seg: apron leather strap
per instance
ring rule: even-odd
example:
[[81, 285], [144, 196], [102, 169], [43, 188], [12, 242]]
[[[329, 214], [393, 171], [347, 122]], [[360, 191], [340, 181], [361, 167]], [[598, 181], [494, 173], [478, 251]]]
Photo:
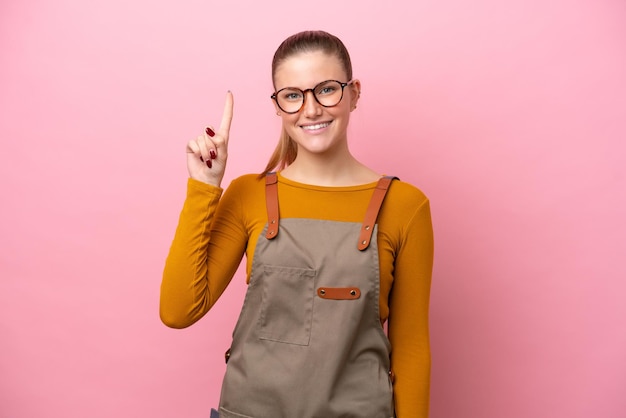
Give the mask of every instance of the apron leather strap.
[[[386, 176], [379, 180], [371, 199], [362, 225], [357, 248], [361, 251], [367, 249], [370, 243], [374, 226], [376, 222], [378, 214], [392, 180], [398, 177]], [[275, 238], [278, 234], [279, 228], [279, 216], [278, 193], [277, 177], [276, 173], [272, 172], [266, 175], [266, 203], [268, 218], [268, 228], [266, 234], [266, 239], [270, 240]]]
[[397, 177], [389, 176], [380, 178], [374, 191], [367, 210], [364, 221], [362, 225], [357, 247], [361, 251], [367, 249], [370, 243], [375, 223], [380, 209], [392, 180], [397, 179]]
[[266, 234], [266, 238], [269, 240], [273, 239], [278, 235], [279, 227], [279, 217], [278, 194], [277, 176], [275, 172], [271, 172], [266, 175], [266, 203], [268, 218], [268, 228]]

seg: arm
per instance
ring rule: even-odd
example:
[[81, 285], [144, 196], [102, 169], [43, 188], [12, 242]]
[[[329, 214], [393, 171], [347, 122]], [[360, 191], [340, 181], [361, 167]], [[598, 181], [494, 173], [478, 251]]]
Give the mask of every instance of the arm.
[[214, 304], [230, 282], [241, 261], [247, 240], [247, 234], [241, 227], [239, 205], [236, 192], [231, 193], [227, 191], [221, 200], [222, 189], [189, 178], [187, 195], [173, 242], [165, 264], [161, 288], [160, 309], [161, 320], [168, 326], [175, 328], [184, 328], [198, 321]]
[[429, 203], [425, 201], [417, 210], [407, 225], [403, 241], [396, 258], [393, 286], [390, 297], [389, 336], [392, 347], [391, 364], [395, 376], [394, 391], [397, 418], [428, 418], [430, 379], [430, 354], [428, 320], [429, 302], [433, 260], [433, 235]]
[[[232, 209], [237, 207], [236, 203], [225, 198], [220, 202], [222, 191], [220, 185], [225, 171], [230, 128], [233, 112], [233, 95], [228, 91], [220, 127], [216, 134], [212, 127], [207, 127], [205, 133], [187, 143], [187, 166], [190, 177], [188, 183], [187, 196], [172, 245], [165, 266], [161, 288], [160, 315], [163, 322], [170, 327], [183, 328], [192, 324], [202, 317], [213, 305], [230, 281], [241, 260], [246, 238], [236, 226], [239, 219]], [[213, 222], [215, 218], [222, 221]], [[214, 223], [220, 226], [214, 228]]]

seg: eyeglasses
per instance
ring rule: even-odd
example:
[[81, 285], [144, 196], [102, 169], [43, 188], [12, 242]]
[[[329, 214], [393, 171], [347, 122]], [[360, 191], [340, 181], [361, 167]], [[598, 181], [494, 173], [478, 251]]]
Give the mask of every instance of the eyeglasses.
[[317, 103], [324, 107], [332, 107], [338, 105], [341, 101], [343, 97], [344, 88], [352, 83], [352, 81], [345, 83], [335, 80], [327, 80], [317, 84], [314, 88], [303, 90], [293, 87], [287, 87], [279, 90], [271, 95], [271, 99], [275, 100], [279, 108], [284, 112], [288, 114], [294, 114], [300, 111], [304, 106], [307, 92], [311, 91]]

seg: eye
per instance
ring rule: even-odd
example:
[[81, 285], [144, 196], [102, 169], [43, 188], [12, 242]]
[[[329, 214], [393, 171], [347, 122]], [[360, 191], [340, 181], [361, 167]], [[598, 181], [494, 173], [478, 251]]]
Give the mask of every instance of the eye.
[[280, 92], [279, 96], [281, 100], [288, 101], [298, 101], [302, 99], [302, 92], [297, 90], [294, 90], [288, 89], [281, 92]]
[[320, 86], [317, 90], [317, 95], [327, 95], [332, 94], [337, 91], [337, 87], [331, 84], [325, 84], [327, 85]]

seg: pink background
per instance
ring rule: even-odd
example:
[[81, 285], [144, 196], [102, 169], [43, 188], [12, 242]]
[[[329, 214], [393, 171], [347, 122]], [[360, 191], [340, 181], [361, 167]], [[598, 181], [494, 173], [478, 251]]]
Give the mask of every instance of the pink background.
[[437, 245], [431, 309], [433, 363], [431, 416], [435, 418], [626, 417], [626, 283], [624, 274], [626, 191], [626, 3], [622, 0], [430, 0], [397, 2], [341, 1], [212, 2], [151, 0], [92, 2], [64, 0], [20, 2], [16, 0], [0, 4], [0, 191], [0, 417], [208, 417], [208, 408], [217, 403], [224, 366], [223, 358], [245, 289], [241, 272], [213, 312], [188, 330], [169, 330], [158, 321], [158, 296], [162, 269], [184, 197], [186, 177], [184, 145], [208, 123], [219, 124], [226, 89], [234, 90], [236, 104], [226, 184], [243, 173], [261, 170], [277, 139], [279, 124], [271, 104], [270, 59], [282, 38], [302, 29], [326, 29], [340, 36], [351, 50], [356, 75], [363, 83], [363, 95], [349, 132], [354, 153], [380, 172], [394, 174], [422, 188], [431, 197]]

